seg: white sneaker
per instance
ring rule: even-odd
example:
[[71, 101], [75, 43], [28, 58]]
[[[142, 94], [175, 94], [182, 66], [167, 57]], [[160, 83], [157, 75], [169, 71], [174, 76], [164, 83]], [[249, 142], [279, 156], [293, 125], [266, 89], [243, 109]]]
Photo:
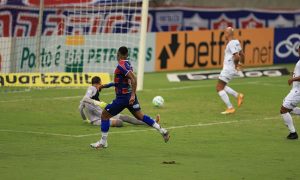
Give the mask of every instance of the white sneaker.
[[95, 143], [90, 144], [90, 147], [97, 149], [101, 149], [106, 148], [108, 147], [108, 143], [106, 141], [103, 145], [100, 141], [98, 141]]

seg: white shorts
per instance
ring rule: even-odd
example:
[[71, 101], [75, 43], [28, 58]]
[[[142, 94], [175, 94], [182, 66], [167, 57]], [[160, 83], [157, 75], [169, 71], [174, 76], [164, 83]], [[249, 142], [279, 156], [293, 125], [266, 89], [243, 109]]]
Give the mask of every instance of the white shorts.
[[99, 121], [101, 120], [102, 110], [99, 106], [87, 103], [85, 103], [85, 110], [87, 118], [90, 119], [91, 123], [93, 123], [95, 121]]
[[[101, 125], [101, 116], [103, 111], [99, 106], [87, 103], [85, 103], [85, 109], [86, 115], [91, 122], [91, 124], [96, 125]], [[120, 119], [120, 114], [116, 114], [118, 115], [112, 117], [111, 119]]]
[[222, 70], [220, 74], [219, 79], [223, 81], [224, 82], [229, 83], [229, 81], [231, 81], [236, 74], [236, 72], [232, 72], [227, 70]]
[[282, 107], [283, 106], [288, 109], [292, 109], [291, 110], [295, 108], [300, 102], [300, 90], [294, 89], [292, 89], [288, 95], [287, 95], [283, 101]]

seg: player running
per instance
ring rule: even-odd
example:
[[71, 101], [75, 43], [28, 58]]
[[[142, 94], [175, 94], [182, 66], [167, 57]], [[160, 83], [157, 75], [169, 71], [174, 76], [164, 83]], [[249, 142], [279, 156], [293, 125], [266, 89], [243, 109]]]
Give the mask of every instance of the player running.
[[[81, 101], [80, 102], [79, 110], [82, 118], [84, 120], [89, 121], [90, 124], [99, 126], [100, 124], [101, 126], [101, 117], [103, 109], [105, 108], [107, 104], [99, 99], [100, 92], [102, 88], [108, 88], [115, 85], [112, 83], [106, 85], [102, 85], [101, 82], [101, 78], [97, 76], [96, 76], [92, 78], [92, 86], [88, 87], [88, 88], [85, 95]], [[121, 127], [123, 126], [123, 122], [125, 122], [136, 125], [146, 125], [145, 123], [127, 115], [117, 114], [117, 115], [111, 118], [110, 121], [110, 125], [113, 127]], [[158, 122], [160, 117], [159, 118], [159, 114], [156, 119], [156, 122]], [[88, 117], [89, 119], [86, 118]]]
[[[298, 139], [298, 135], [294, 126], [292, 117], [290, 114], [290, 112], [297, 115], [300, 115], [300, 108], [297, 107], [300, 101], [300, 58], [294, 69], [293, 75], [288, 81], [288, 85], [292, 84], [292, 88], [288, 95], [285, 98], [281, 107], [280, 112], [282, 117], [290, 132], [288, 136], [287, 135], [287, 139], [292, 139], [290, 140]], [[299, 58], [300, 56], [300, 46], [299, 44], [298, 50]]]
[[216, 86], [216, 89], [220, 97], [224, 102], [226, 104], [227, 108], [224, 112], [221, 112], [221, 114], [231, 114], [235, 112], [235, 110], [233, 106], [230, 101], [227, 93], [231, 94], [232, 95], [237, 99], [238, 103], [238, 107], [240, 107], [243, 102], [244, 95], [241, 93], [239, 93], [234, 90], [227, 85], [234, 75], [237, 75], [237, 71], [239, 70], [241, 66], [240, 63], [243, 63], [244, 59], [244, 54], [240, 45], [239, 41], [234, 38], [234, 32], [233, 28], [229, 27], [225, 29], [224, 34], [225, 39], [227, 43], [225, 51], [224, 61], [223, 64], [223, 68], [220, 74], [218, 82]]
[[150, 117], [142, 113], [138, 99], [136, 95], [136, 91], [137, 83], [135, 74], [133, 73], [133, 69], [130, 63], [127, 59], [128, 55], [128, 51], [127, 47], [122, 46], [118, 50], [117, 56], [118, 64], [114, 72], [115, 75], [114, 78], [116, 97], [110, 105], [109, 103], [103, 111], [101, 118], [102, 122], [101, 124], [102, 138], [97, 142], [89, 145], [93, 148], [103, 148], [107, 147], [107, 140], [110, 123], [109, 119], [114, 116], [118, 114], [126, 108], [139, 120], [144, 122], [148, 125], [158, 130], [158, 131], [163, 137], [165, 142], [169, 141], [170, 136], [167, 130], [163, 128]]

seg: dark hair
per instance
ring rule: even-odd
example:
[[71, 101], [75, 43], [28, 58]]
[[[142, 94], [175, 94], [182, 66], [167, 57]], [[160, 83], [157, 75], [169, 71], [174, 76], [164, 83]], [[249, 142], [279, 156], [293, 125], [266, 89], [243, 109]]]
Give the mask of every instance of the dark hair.
[[128, 48], [124, 46], [123, 46], [118, 49], [118, 53], [122, 56], [127, 56], [128, 54]]
[[101, 82], [101, 78], [97, 76], [94, 76], [92, 79], [92, 84], [100, 84]]

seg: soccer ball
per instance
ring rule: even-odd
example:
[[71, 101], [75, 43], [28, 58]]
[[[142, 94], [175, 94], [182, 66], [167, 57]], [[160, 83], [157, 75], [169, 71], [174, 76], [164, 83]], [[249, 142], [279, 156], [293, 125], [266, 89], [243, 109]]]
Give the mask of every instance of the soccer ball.
[[157, 107], [162, 107], [164, 103], [164, 99], [160, 96], [155, 96], [152, 101], [153, 105]]

